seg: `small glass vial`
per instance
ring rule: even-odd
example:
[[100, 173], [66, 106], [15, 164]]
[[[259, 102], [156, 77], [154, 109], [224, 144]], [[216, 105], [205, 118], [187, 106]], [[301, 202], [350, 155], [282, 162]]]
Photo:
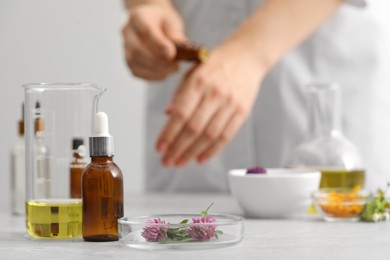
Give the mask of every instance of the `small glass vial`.
[[84, 140], [81, 138], [74, 138], [72, 141], [72, 145], [73, 153], [72, 160], [70, 164], [70, 192], [71, 198], [81, 198], [81, 179], [82, 173], [85, 168], [87, 164], [86, 160], [85, 159], [86, 152], [86, 148], [84, 145]]
[[82, 189], [83, 209], [82, 234], [85, 241], [114, 241], [118, 240], [118, 233], [117, 220], [123, 216], [123, 179], [121, 171], [117, 165], [113, 162], [114, 150], [114, 140], [108, 131], [108, 120], [107, 115], [103, 112], [99, 112], [95, 115], [94, 128], [94, 135], [89, 139], [89, 143], [91, 162], [84, 171], [82, 175]]
[[24, 126], [24, 104], [22, 107], [22, 119], [18, 123], [18, 139], [15, 145], [12, 150], [11, 159], [11, 165], [12, 199], [11, 203], [12, 205], [12, 214], [17, 215], [22, 215], [25, 213], [26, 187], [26, 166], [25, 149]]
[[37, 174], [35, 180], [35, 186], [36, 184], [35, 193], [36, 198], [50, 198], [51, 195], [50, 190], [51, 183], [50, 182], [50, 178], [49, 161], [50, 157], [49, 150], [45, 143], [44, 123], [43, 116], [42, 118], [40, 104], [38, 101], [36, 104], [36, 112], [35, 110], [36, 117], [34, 122], [35, 134], [35, 148], [34, 146], [35, 157], [34, 166]]
[[308, 118], [309, 128], [306, 136], [306, 140], [293, 151], [289, 165], [295, 167], [307, 167], [317, 169], [321, 172], [320, 188], [352, 188], [364, 185], [365, 173], [361, 157], [356, 146], [343, 134], [341, 126], [341, 92], [338, 84], [312, 84], [308, 86]]

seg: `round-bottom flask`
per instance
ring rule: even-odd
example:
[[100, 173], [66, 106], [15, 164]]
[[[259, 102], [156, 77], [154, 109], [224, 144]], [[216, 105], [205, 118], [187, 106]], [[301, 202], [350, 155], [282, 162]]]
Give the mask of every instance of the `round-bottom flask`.
[[320, 188], [352, 188], [358, 185], [362, 187], [364, 185], [365, 173], [360, 155], [356, 147], [343, 133], [341, 127], [341, 93], [338, 84], [310, 84], [307, 91], [308, 97], [308, 120], [309, 126], [305, 141], [294, 150], [291, 156], [289, 165], [293, 167], [301, 167], [312, 168], [320, 170], [322, 175], [321, 178]]

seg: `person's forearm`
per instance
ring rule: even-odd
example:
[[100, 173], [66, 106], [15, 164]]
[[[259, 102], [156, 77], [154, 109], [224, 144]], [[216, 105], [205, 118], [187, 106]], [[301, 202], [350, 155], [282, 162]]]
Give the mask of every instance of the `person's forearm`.
[[136, 6], [143, 4], [156, 3], [161, 4], [169, 4], [172, 2], [169, 0], [125, 0], [126, 6], [128, 9], [133, 7]]
[[264, 68], [267, 71], [289, 50], [296, 46], [305, 39], [323, 23], [337, 8], [341, 4], [342, 0], [268, 0], [242, 25], [229, 40], [240, 39], [239, 42], [251, 50]]

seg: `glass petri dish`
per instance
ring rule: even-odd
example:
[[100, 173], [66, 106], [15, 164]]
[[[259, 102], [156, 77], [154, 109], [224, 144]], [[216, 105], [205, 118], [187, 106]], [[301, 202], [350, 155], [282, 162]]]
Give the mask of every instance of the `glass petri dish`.
[[[137, 249], [146, 250], [190, 250], [207, 249], [225, 247], [234, 245], [238, 243], [242, 240], [244, 232], [244, 218], [239, 216], [222, 214], [210, 214], [209, 216], [215, 219], [215, 222], [209, 223], [193, 223], [193, 218], [201, 218], [200, 214], [163, 214], [157, 215], [131, 217], [124, 217], [118, 220], [119, 237], [119, 241], [122, 245]], [[183, 224], [183, 220], [189, 221]]]

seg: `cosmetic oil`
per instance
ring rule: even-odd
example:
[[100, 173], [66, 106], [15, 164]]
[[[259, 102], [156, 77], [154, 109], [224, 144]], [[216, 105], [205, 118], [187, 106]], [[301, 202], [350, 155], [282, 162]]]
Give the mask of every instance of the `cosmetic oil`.
[[359, 186], [363, 187], [365, 180], [365, 171], [362, 169], [351, 170], [341, 169], [331, 169], [333, 168], [325, 169], [320, 169], [321, 173], [321, 177], [320, 188], [340, 188], [340, 187], [353, 189], [354, 187]]
[[27, 215], [26, 224], [29, 235], [36, 238], [71, 238], [81, 236], [82, 220], [82, 203], [81, 199], [63, 199], [59, 200], [53, 199], [43, 199], [39, 200], [31, 200], [26, 203], [26, 209]]
[[114, 241], [118, 240], [118, 231], [117, 220], [123, 216], [123, 179], [121, 171], [117, 165], [113, 162], [114, 150], [114, 138], [109, 134], [108, 127], [108, 116], [103, 112], [99, 112], [95, 115], [94, 122], [94, 134], [89, 140], [91, 163], [87, 166], [82, 175], [83, 222], [82, 229], [82, 234], [85, 241]]

